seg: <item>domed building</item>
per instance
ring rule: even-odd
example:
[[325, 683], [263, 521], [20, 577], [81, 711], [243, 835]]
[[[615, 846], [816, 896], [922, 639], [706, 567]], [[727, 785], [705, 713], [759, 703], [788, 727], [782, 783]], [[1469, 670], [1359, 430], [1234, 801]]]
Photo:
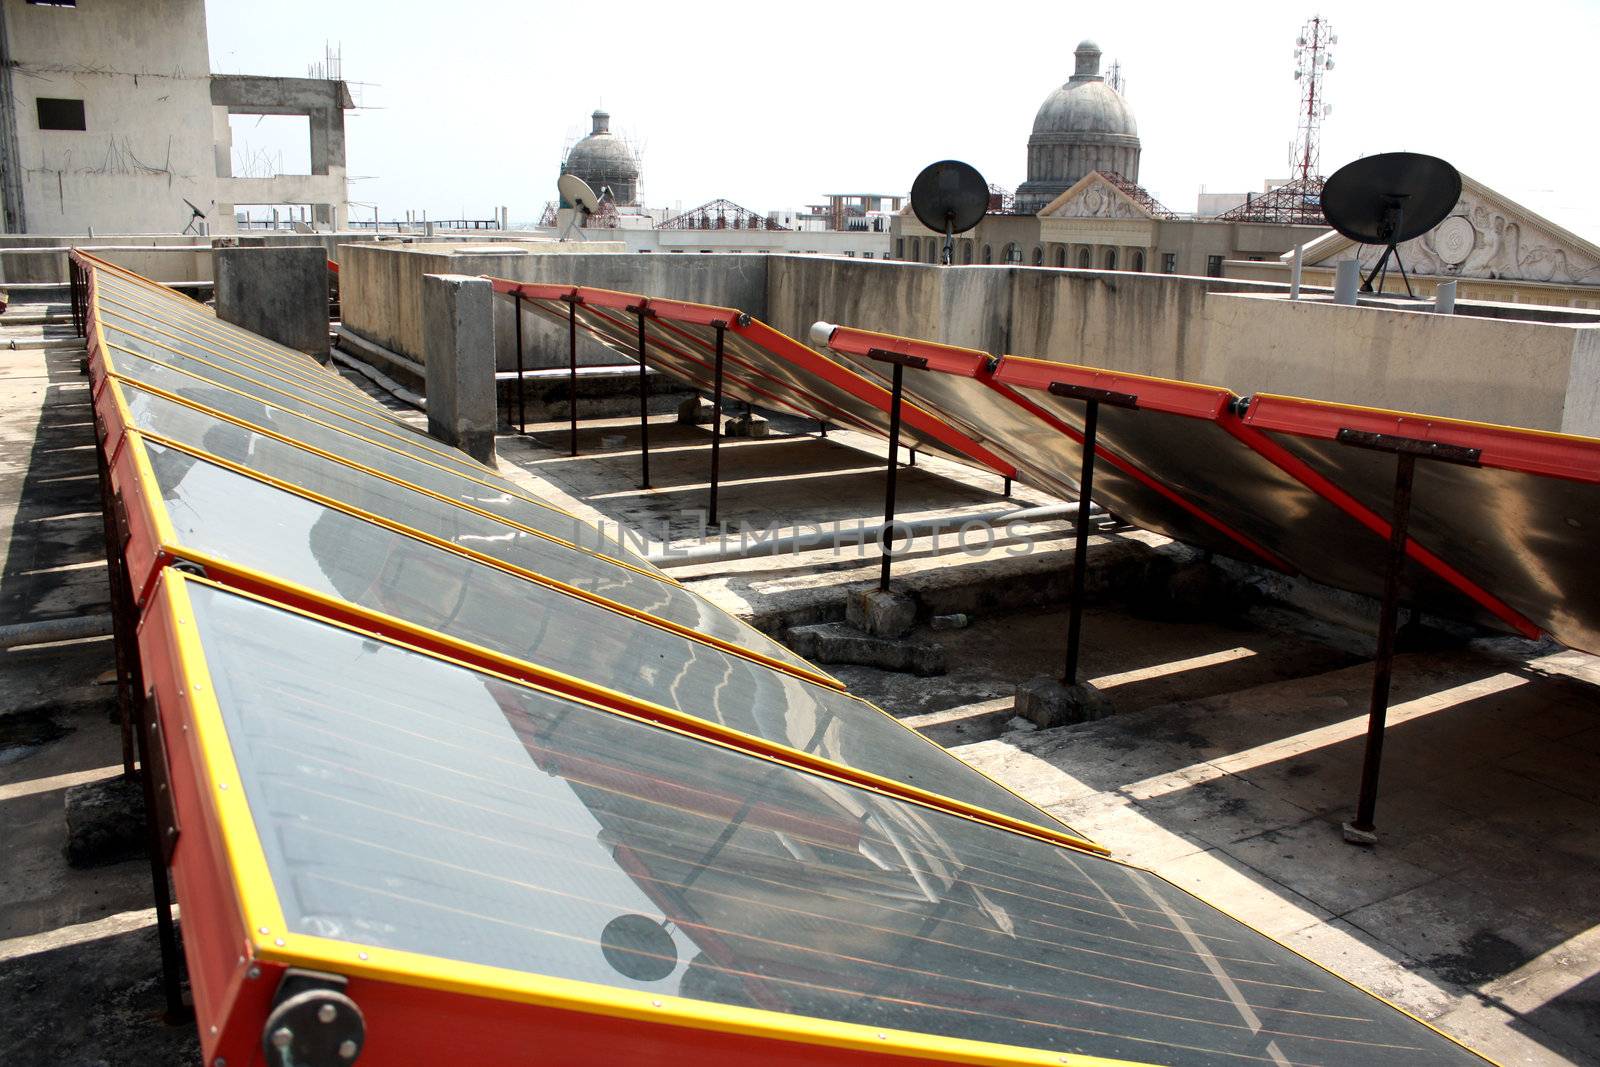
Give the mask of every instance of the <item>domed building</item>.
[[1130, 183], [1137, 183], [1141, 147], [1132, 110], [1124, 99], [1100, 74], [1101, 49], [1092, 41], [1084, 40], [1075, 50], [1076, 68], [1072, 77], [1048, 96], [1038, 110], [1028, 143], [1027, 181], [1016, 190], [1016, 212], [1036, 213], [1092, 171], [1118, 173]]
[[602, 196], [609, 189], [613, 202], [620, 205], [633, 205], [639, 202], [640, 165], [632, 150], [622, 138], [610, 131], [610, 114], [602, 109], [592, 113], [592, 132], [571, 147], [561, 167], [561, 174], [573, 174], [581, 178]]

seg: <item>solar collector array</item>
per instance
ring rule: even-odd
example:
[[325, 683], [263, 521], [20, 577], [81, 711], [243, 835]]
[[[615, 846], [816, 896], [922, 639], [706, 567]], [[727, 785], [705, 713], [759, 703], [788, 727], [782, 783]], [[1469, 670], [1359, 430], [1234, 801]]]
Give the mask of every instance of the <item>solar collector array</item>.
[[[173, 353], [91, 314], [91, 364], [114, 484], [130, 516], [127, 554], [146, 617], [139, 636], [157, 692], [184, 823], [174, 857], [191, 966], [207, 1055], [247, 1061], [266, 1002], [233, 967], [239, 941], [273, 975], [292, 963], [345, 974], [369, 1017], [364, 1063], [495, 1055], [532, 1040], [553, 1063], [679, 1052], [746, 1061], [1049, 1062], [1469, 1062], [1465, 1050], [1158, 879], [1076, 847], [1068, 830], [647, 566], [585, 550], [567, 517], [316, 376], [332, 375], [88, 258], [94, 279], [168, 322]], [[179, 572], [174, 560], [199, 564], [206, 577]]]

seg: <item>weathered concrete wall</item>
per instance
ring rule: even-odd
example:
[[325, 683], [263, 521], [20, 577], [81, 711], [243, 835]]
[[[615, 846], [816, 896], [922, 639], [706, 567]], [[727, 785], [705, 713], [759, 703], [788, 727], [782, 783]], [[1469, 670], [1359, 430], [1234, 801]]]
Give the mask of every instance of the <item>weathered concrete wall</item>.
[[[1462, 303], [1454, 317], [1385, 308], [1331, 306], [1320, 292], [1290, 303], [1280, 285], [1231, 278], [1002, 266], [938, 267], [925, 264], [795, 256], [679, 256], [582, 254], [502, 257], [495, 263], [452, 258], [460, 273], [498, 273], [521, 280], [575, 283], [738, 307], [801, 339], [817, 319], [1002, 353], [1007, 352], [1220, 385], [1242, 393], [1268, 391], [1572, 432], [1600, 434], [1600, 326], [1563, 313], [1554, 322], [1518, 321]], [[353, 267], [344, 277], [345, 321], [362, 334], [410, 356], [404, 334], [408, 275], [426, 253], [348, 248]], [[529, 368], [565, 365], [567, 354], [565, 327], [528, 316], [524, 325]], [[514, 366], [508, 301], [497, 308], [501, 370]], [[622, 356], [588, 343], [579, 352], [584, 363], [617, 362]], [[355, 293], [356, 276], [370, 259], [373, 292]]]
[[493, 464], [496, 417], [495, 381], [492, 368], [494, 341], [491, 286], [486, 280], [460, 275], [425, 275], [421, 302], [427, 325], [425, 331], [427, 416], [429, 433], [440, 440], [460, 448], [482, 462]]
[[[185, 198], [211, 214], [216, 185], [212, 140], [209, 61], [203, 0], [144, 0], [138, 3], [97, 3], [65, 8], [5, 0], [2, 6], [11, 67], [4, 74], [15, 96], [17, 166], [5, 180], [20, 180], [25, 219], [12, 220], [8, 230], [50, 234], [180, 232], [192, 215]], [[36, 102], [37, 98], [82, 100], [85, 130], [40, 130]]]
[[[347, 328], [403, 356], [421, 362], [425, 360], [420, 309], [421, 278], [428, 273], [487, 274], [519, 281], [576, 284], [738, 307], [762, 318], [765, 312], [766, 257], [742, 255], [698, 255], [692, 256], [620, 255], [613, 251], [598, 251], [590, 244], [531, 244], [514, 249], [469, 248], [437, 251], [427, 245], [346, 247], [340, 276], [342, 321]], [[566, 329], [533, 313], [524, 312], [525, 367], [566, 366], [568, 359]], [[510, 300], [496, 300], [497, 367], [502, 371], [516, 368], [515, 327]], [[618, 363], [623, 357], [584, 337], [580, 346], [580, 363], [587, 365]]]
[[329, 354], [328, 332], [329, 278], [326, 256], [319, 246], [293, 247], [250, 247], [218, 248], [213, 254], [215, 270], [215, 306], [217, 316], [282, 344], [326, 361]]

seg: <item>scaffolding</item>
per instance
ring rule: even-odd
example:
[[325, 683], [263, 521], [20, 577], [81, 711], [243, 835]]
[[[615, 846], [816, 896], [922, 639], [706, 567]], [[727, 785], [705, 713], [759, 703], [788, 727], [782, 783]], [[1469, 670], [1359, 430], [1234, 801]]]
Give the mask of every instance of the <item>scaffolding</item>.
[[788, 228], [767, 217], [726, 199], [717, 199], [675, 216], [659, 225], [657, 229], [686, 230], [711, 230], [734, 229], [783, 231]]
[[1318, 175], [1294, 180], [1262, 194], [1248, 194], [1245, 203], [1217, 216], [1217, 220], [1324, 226], [1328, 224], [1322, 209], [1322, 194], [1324, 179]]
[[1176, 213], [1167, 208], [1141, 186], [1115, 171], [1100, 171], [1099, 173], [1107, 182], [1132, 199], [1143, 209], [1154, 217], [1163, 220], [1174, 220], [1178, 217]]

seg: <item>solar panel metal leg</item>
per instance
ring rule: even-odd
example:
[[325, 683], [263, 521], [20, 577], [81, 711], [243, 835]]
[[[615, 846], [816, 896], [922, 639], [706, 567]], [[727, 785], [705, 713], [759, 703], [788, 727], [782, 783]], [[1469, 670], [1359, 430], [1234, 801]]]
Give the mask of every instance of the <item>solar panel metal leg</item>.
[[909, 450], [909, 459], [908, 466], [916, 466], [917, 449], [914, 447]]
[[[160, 818], [161, 806], [157, 801], [157, 772], [165, 774], [165, 759], [151, 760], [153, 746], [163, 743], [158, 734], [158, 708], [152, 691], [140, 716], [140, 726], [137, 732], [145, 815], [147, 843], [162, 965], [162, 986], [166, 1005], [165, 1020], [174, 1025], [187, 1022], [193, 1013], [182, 1001], [179, 952], [172, 910], [172, 898], [167, 865], [169, 853], [163, 843], [164, 829]], [[141, 692], [144, 684], [134, 656], [133, 673]], [[166, 781], [160, 787], [171, 790]]]
[[1352, 843], [1370, 844], [1375, 842], [1375, 810], [1391, 682], [1395, 635], [1413, 484], [1415, 456], [1402, 452], [1397, 458], [1391, 531], [1380, 617], [1361, 783], [1355, 820], [1345, 825], [1345, 838]]
[[720, 470], [720, 441], [722, 434], [721, 420], [724, 372], [724, 343], [725, 325], [717, 322], [714, 326], [715, 332], [715, 352], [710, 483], [708, 509], [708, 525], [718, 526], [718, 490]]
[[884, 515], [884, 526], [881, 542], [882, 554], [879, 589], [886, 592], [890, 585], [892, 557], [894, 513], [895, 509], [897, 460], [899, 447], [904, 363], [894, 362], [892, 374], [892, 396], [890, 414], [890, 428], [886, 470], [886, 493]]
[[517, 378], [517, 395], [518, 427], [519, 433], [526, 433], [524, 389], [524, 355], [523, 350], [522, 299], [519, 293], [514, 295], [515, 335]]
[[1067, 646], [1063, 683], [1069, 687], [1077, 684], [1081, 639], [1083, 601], [1087, 566], [1087, 552], [1097, 432], [1099, 401], [1089, 398], [1085, 407], [1079, 502], [1075, 523], [1075, 551], [1071, 576]]
[[1003, 496], [1009, 499], [1012, 494], [1012, 478], [1009, 476], [1005, 476], [1004, 479], [1003, 492]]
[[639, 387], [641, 454], [641, 489], [651, 489], [649, 469], [648, 373], [646, 351], [646, 331], [645, 322], [646, 310], [641, 307], [636, 309], [638, 329], [637, 352], [639, 367]]
[[574, 457], [578, 456], [578, 400], [577, 396], [578, 390], [576, 331], [576, 299], [570, 299], [568, 303], [569, 309], [569, 415], [570, 422], [569, 441], [570, 455]]
[[819, 436], [825, 440], [827, 437], [827, 424], [825, 421], [819, 420]]

